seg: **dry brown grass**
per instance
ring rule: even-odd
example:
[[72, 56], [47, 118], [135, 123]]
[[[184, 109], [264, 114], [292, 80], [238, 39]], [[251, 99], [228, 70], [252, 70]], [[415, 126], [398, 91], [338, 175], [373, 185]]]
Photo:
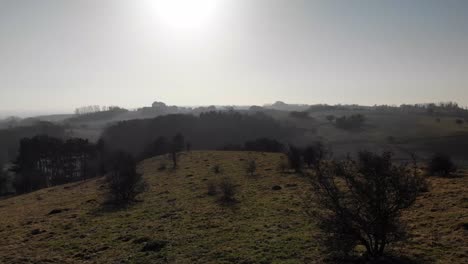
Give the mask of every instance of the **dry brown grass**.
[[[0, 201], [0, 263], [320, 263], [319, 245], [313, 237], [318, 235], [301, 210], [303, 197], [309, 188], [302, 177], [291, 174], [282, 174], [276, 170], [280, 158], [279, 154], [236, 152], [192, 152], [181, 157], [179, 169], [160, 171], [158, 167], [164, 157], [159, 157], [143, 161], [141, 169], [150, 186], [150, 190], [140, 197], [142, 201], [127, 208], [115, 209], [102, 207], [104, 187], [101, 179], [55, 187]], [[431, 178], [432, 190], [423, 195], [412, 209], [405, 212], [404, 217], [409, 222], [410, 238], [409, 243], [395, 248], [408, 256], [427, 259], [435, 263], [465, 263], [468, 256], [468, 246], [466, 225], [468, 221], [468, 177], [449, 179]], [[207, 195], [207, 182], [218, 181], [228, 175], [237, 186], [236, 204], [228, 206], [220, 204], [217, 197]], [[257, 177], [248, 177], [244, 170], [246, 162], [251, 159], [257, 160]], [[142, 251], [143, 247], [153, 245], [164, 245], [160, 251]], [[211, 166], [218, 164], [224, 169], [222, 174], [212, 173]], [[67, 209], [59, 213], [48, 215], [54, 209]], [[280, 186], [282, 190], [272, 190], [273, 186]]]

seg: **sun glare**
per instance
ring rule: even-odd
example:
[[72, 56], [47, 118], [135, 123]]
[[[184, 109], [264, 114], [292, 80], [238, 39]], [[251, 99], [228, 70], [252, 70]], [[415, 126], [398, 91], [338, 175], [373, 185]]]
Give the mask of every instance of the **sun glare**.
[[199, 29], [208, 26], [216, 15], [218, 6], [221, 1], [219, 0], [154, 0], [154, 6], [158, 20], [164, 25], [178, 29]]

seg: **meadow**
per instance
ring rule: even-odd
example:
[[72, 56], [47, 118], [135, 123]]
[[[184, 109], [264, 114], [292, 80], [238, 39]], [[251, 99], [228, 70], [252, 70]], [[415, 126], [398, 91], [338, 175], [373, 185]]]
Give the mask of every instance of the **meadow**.
[[[306, 179], [293, 173], [282, 173], [276, 167], [285, 157], [281, 154], [249, 152], [195, 151], [182, 153], [178, 170], [162, 169], [163, 165], [170, 163], [166, 156], [150, 158], [140, 163], [139, 168], [149, 186], [148, 190], [139, 197], [137, 202], [124, 208], [106, 207], [106, 188], [103, 177], [41, 190], [26, 194], [0, 200], [0, 263], [323, 263], [323, 257], [320, 241], [320, 233], [304, 212], [304, 199], [311, 191]], [[407, 243], [393, 246], [391, 250], [405, 256], [415, 263], [464, 263], [468, 257], [468, 177], [464, 171], [459, 171], [455, 177], [449, 178], [428, 177], [430, 184], [429, 191], [423, 194], [412, 207], [404, 212], [403, 217], [408, 225], [409, 235]], [[221, 203], [218, 195], [208, 195], [208, 184], [218, 182], [228, 176], [236, 186], [236, 202], [228, 205]], [[249, 160], [256, 160], [257, 170], [254, 176], [249, 176], [244, 169]], [[214, 173], [213, 168], [216, 164], [221, 169], [221, 173]]]

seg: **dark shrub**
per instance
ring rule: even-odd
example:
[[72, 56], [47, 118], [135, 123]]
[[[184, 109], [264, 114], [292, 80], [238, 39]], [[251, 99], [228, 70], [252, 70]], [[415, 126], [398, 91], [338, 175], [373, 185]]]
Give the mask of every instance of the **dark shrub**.
[[112, 201], [119, 204], [130, 202], [134, 200], [138, 194], [142, 193], [146, 188], [146, 184], [143, 179], [141, 174], [138, 173], [136, 169], [136, 162], [132, 156], [123, 152], [119, 152], [113, 155], [113, 159], [112, 166], [110, 172], [106, 176], [106, 180], [108, 184], [109, 190], [109, 195]]
[[439, 153], [434, 155], [433, 156], [428, 165], [428, 169], [430, 174], [441, 176], [448, 176], [452, 173], [456, 171], [456, 167], [455, 165], [449, 156], [444, 154]]
[[[394, 165], [391, 160], [392, 156], [389, 152], [379, 155], [368, 152], [360, 152], [358, 160], [349, 160], [339, 163], [340, 170], [337, 170], [335, 164], [323, 162], [320, 166], [316, 166], [315, 173], [311, 180], [313, 188], [312, 201], [314, 202], [306, 212], [317, 221], [318, 225], [325, 235], [324, 244], [329, 253], [336, 257], [345, 257], [353, 253], [356, 246], [361, 245], [366, 248], [366, 257], [370, 259], [377, 259], [383, 256], [386, 248], [390, 243], [404, 239], [404, 226], [400, 220], [401, 211], [411, 206], [422, 188], [424, 181], [413, 168], [402, 165]], [[314, 210], [317, 205], [319, 210]]]
[[221, 172], [221, 168], [219, 164], [217, 164], [213, 166], [212, 169], [213, 173], [218, 174], [222, 173]]
[[235, 202], [236, 187], [232, 181], [231, 179], [226, 177], [221, 181], [219, 185], [219, 189], [221, 193], [220, 201], [224, 203], [230, 203]]

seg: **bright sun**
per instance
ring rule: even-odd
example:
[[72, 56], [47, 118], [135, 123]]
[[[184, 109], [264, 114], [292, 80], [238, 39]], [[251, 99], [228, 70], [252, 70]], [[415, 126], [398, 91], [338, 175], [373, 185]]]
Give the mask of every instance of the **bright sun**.
[[215, 16], [220, 0], [155, 0], [154, 5], [157, 17], [164, 25], [179, 29], [200, 29], [210, 24]]

